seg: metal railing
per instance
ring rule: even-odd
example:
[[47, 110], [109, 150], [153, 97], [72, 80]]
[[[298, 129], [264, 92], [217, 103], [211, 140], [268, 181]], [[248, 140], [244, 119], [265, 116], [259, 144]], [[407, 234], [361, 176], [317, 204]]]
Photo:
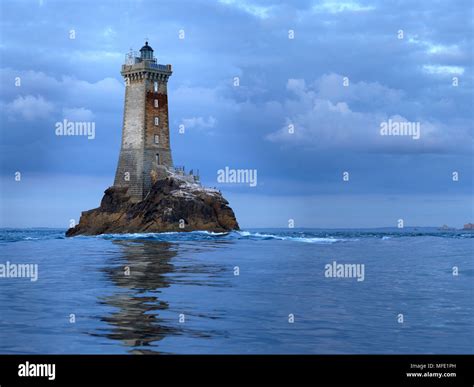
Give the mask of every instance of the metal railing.
[[161, 71], [170, 72], [172, 71], [172, 67], [169, 63], [165, 65], [156, 63], [156, 59], [155, 58], [155, 62], [148, 60], [143, 61], [141, 60], [132, 64], [128, 63], [123, 64], [122, 67], [123, 70], [129, 70], [133, 68], [135, 70], [148, 69], [146, 68], [159, 70]]
[[199, 169], [195, 170], [191, 169], [188, 173], [186, 173], [185, 168], [185, 166], [174, 166], [172, 169], [175, 174], [186, 176], [193, 176], [193, 177], [195, 181], [199, 181], [200, 180], [200, 176]]

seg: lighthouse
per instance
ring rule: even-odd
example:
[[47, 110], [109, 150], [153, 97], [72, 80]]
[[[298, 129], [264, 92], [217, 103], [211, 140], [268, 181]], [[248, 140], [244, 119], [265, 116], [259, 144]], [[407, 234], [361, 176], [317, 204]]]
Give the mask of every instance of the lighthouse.
[[126, 57], [125, 64], [122, 65], [121, 73], [125, 82], [125, 97], [121, 149], [114, 182], [114, 187], [128, 187], [128, 194], [134, 202], [143, 200], [156, 180], [166, 177], [170, 171], [174, 171], [170, 143], [167, 88], [168, 80], [172, 73], [172, 66], [168, 64], [158, 64], [151, 46], [146, 41], [144, 46], [140, 50], [140, 55], [131, 51]]
[[118, 233], [185, 231], [202, 230], [220, 232], [239, 229], [235, 215], [229, 204], [218, 190], [204, 187], [200, 184], [199, 170], [186, 173], [184, 166], [174, 166], [171, 153], [168, 111], [167, 82], [172, 73], [171, 65], [158, 64], [152, 49], [146, 41], [139, 54], [132, 51], [127, 55], [121, 71], [125, 81], [125, 97], [121, 148], [113, 186], [106, 189], [99, 208], [82, 212], [79, 223], [66, 231], [66, 236]]

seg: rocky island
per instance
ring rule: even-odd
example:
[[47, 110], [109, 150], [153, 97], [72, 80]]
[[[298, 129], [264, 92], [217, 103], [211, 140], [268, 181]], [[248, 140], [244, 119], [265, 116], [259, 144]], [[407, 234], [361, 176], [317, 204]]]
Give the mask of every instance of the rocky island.
[[79, 224], [67, 231], [65, 236], [92, 235], [111, 233], [141, 233], [202, 230], [216, 232], [225, 232], [239, 228], [234, 212], [218, 190], [202, 187], [200, 183], [199, 174], [191, 172], [186, 175], [184, 167], [177, 167], [173, 165], [170, 143], [167, 84], [168, 80], [172, 73], [172, 66], [159, 64], [153, 54], [153, 50], [146, 41], [139, 54], [130, 51], [121, 72], [125, 82], [125, 105], [122, 132], [122, 143], [113, 186], [107, 189], [98, 208], [82, 212]]
[[66, 236], [85, 235], [93, 235], [109, 233], [137, 233], [202, 230], [217, 232], [224, 232], [239, 229], [234, 213], [219, 191], [190, 183], [175, 175], [171, 175], [166, 178], [156, 181], [146, 198], [135, 204], [127, 191], [127, 187], [111, 187], [106, 190], [99, 208], [82, 212], [79, 224], [67, 231]]

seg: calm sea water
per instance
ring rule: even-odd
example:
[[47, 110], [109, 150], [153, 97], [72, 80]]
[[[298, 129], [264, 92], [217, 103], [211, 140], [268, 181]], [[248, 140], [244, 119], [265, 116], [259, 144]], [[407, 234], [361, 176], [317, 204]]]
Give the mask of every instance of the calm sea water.
[[[473, 260], [474, 234], [466, 231], [437, 231], [433, 229], [405, 230], [251, 230], [227, 234], [191, 233], [137, 234], [65, 238], [63, 230], [39, 229], [24, 230], [4, 229], [0, 231], [0, 263], [38, 263], [39, 277], [35, 283], [25, 278], [0, 278], [0, 353], [62, 353], [300, 353], [304, 354], [391, 353], [474, 353], [474, 265]], [[326, 278], [325, 265], [334, 263], [364, 264], [364, 282], [353, 278]], [[459, 275], [453, 276], [453, 266], [459, 267]], [[289, 314], [294, 315], [294, 323], [289, 322]], [[403, 323], [398, 322], [402, 313]]]

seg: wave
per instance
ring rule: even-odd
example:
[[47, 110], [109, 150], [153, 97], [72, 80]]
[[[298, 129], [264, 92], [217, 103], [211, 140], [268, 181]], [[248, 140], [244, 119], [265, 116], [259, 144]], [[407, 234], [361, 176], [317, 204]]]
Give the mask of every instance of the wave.
[[264, 239], [283, 240], [294, 241], [298, 242], [311, 243], [333, 243], [347, 240], [345, 239], [339, 239], [331, 237], [316, 237], [294, 236], [283, 235], [271, 234], [264, 234], [256, 232], [254, 233], [247, 231], [236, 231], [241, 237], [251, 239], [253, 238], [258, 239]]
[[40, 241], [56, 239], [66, 239], [65, 231], [61, 229], [0, 229], [0, 243], [5, 243], [25, 241], [34, 243]]
[[74, 238], [89, 238], [114, 239], [118, 239], [122, 240], [131, 239], [129, 240], [139, 239], [162, 240], [166, 241], [175, 239], [178, 240], [196, 240], [200, 238], [204, 238], [207, 239], [215, 237], [224, 236], [229, 234], [229, 232], [221, 232], [199, 231], [194, 231], [190, 232], [172, 232], [150, 233], [128, 233], [102, 234], [94, 236], [78, 236]]
[[[273, 240], [290, 241], [308, 243], [316, 243], [329, 244], [348, 240], [349, 239], [335, 238], [330, 236], [326, 237], [307, 236], [301, 233], [291, 233], [291, 236], [286, 233], [265, 233], [245, 231], [217, 232], [203, 231], [194, 231], [190, 232], [174, 232], [152, 233], [137, 233], [115, 234], [105, 234], [93, 236], [93, 238], [109, 239], [114, 240], [146, 240], [169, 241], [187, 241], [210, 240], [226, 239], [227, 240], [239, 240], [243, 239], [252, 240]], [[86, 236], [79, 236], [75, 238], [91, 238]]]
[[[151, 240], [172, 242], [227, 240], [250, 240], [261, 241], [268, 240], [320, 244], [331, 244], [345, 242], [354, 242], [367, 239], [376, 239], [384, 241], [392, 239], [422, 237], [428, 237], [466, 239], [474, 238], [474, 234], [461, 229], [457, 232], [422, 231], [356, 230], [323, 230], [319, 229], [295, 230], [269, 229], [256, 231], [245, 230], [226, 232], [195, 231], [189, 232], [136, 233], [116, 234], [105, 234], [94, 236], [77, 236], [71, 239], [81, 238], [89, 239], [94, 238], [108, 240]], [[55, 239], [70, 239], [65, 237], [65, 230], [57, 229], [0, 229], [0, 243], [6, 243], [23, 241], [32, 243]]]

